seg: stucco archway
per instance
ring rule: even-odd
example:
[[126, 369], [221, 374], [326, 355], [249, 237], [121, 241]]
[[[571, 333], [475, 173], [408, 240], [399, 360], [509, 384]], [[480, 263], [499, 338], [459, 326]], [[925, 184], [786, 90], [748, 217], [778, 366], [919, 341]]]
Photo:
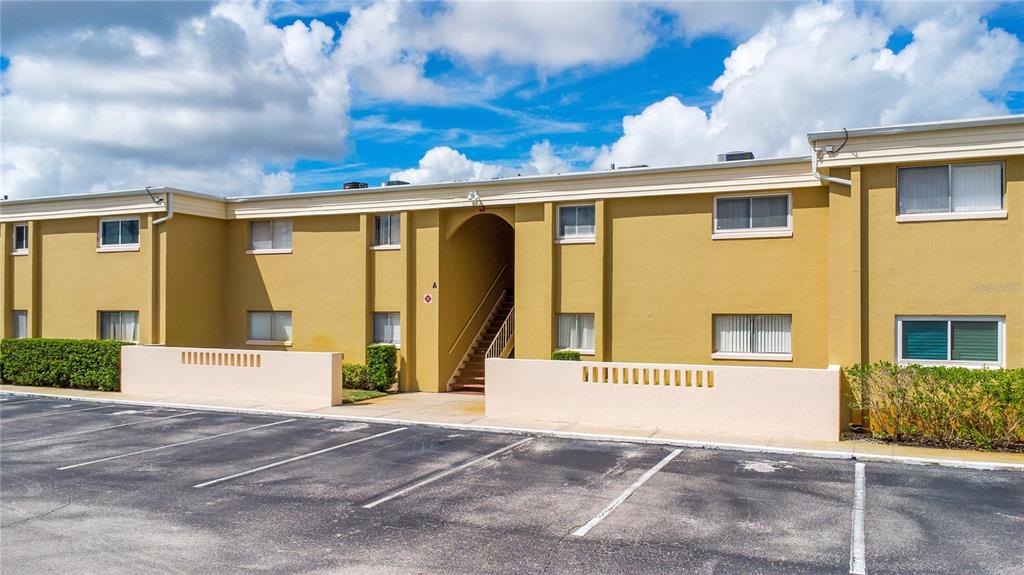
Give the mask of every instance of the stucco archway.
[[443, 297], [440, 310], [440, 372], [448, 378], [449, 390], [483, 391], [483, 355], [512, 309], [515, 255], [515, 233], [508, 215], [501, 212], [472, 210], [446, 215], [446, 232], [441, 251], [440, 272]]

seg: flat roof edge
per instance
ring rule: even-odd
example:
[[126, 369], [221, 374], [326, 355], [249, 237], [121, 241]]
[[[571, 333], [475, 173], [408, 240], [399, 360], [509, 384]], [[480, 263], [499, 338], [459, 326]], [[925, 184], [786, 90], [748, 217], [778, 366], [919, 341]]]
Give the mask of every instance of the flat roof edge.
[[950, 129], [1022, 124], [1024, 124], [1024, 114], [1009, 115], [925, 122], [880, 126], [830, 130], [807, 133], [808, 142], [813, 142], [818, 140], [838, 138], [848, 135], [852, 137], [859, 136], [882, 135], [931, 131]]
[[754, 167], [758, 166], [810, 162], [810, 155], [698, 164], [656, 167], [622, 168], [613, 170], [607, 170], [524, 176], [517, 176], [487, 180], [474, 180], [402, 185], [398, 186], [380, 186], [347, 190], [339, 189], [266, 195], [230, 196], [225, 199], [229, 202], [238, 203], [275, 200], [291, 198], [326, 197], [331, 196], [369, 194], [384, 191], [409, 190], [430, 190], [450, 188], [480, 187], [498, 184], [521, 183], [536, 183], [560, 181], [570, 181], [598, 177], [657, 174], [696, 171], [727, 168]]
[[[120, 190], [100, 192], [68, 194], [50, 195], [0, 200], [0, 206], [14, 204], [21, 204], [39, 202], [62, 201], [92, 198], [108, 198], [144, 194], [148, 191], [143, 187], [142, 189]], [[149, 192], [155, 194], [171, 193], [217, 201], [224, 201], [226, 197], [170, 187], [150, 187]]]

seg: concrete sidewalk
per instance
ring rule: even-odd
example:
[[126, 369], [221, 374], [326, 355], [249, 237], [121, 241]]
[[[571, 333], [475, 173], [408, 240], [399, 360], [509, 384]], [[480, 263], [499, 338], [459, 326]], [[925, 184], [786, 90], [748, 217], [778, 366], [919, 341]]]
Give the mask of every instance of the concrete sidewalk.
[[113, 392], [25, 386], [0, 385], [2, 392], [102, 401], [160, 405], [298, 416], [377, 421], [384, 423], [411, 424], [511, 433], [525, 433], [559, 437], [787, 454], [795, 454], [829, 458], [900, 462], [914, 464], [934, 464], [957, 467], [1024, 471], [1024, 454], [1002, 453], [889, 445], [860, 440], [834, 441], [805, 441], [783, 438], [746, 437], [739, 435], [701, 435], [673, 429], [605, 427], [554, 421], [524, 420], [505, 420], [485, 416], [484, 396], [453, 393], [403, 393], [341, 406], [321, 407], [309, 404], [280, 402], [271, 403], [240, 400], [236, 398], [213, 398], [166, 394], [136, 395]]

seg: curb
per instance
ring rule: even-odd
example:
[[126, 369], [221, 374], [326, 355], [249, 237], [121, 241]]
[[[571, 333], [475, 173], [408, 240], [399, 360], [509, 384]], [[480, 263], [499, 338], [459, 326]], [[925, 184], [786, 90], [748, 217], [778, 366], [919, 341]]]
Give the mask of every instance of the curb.
[[765, 445], [656, 438], [494, 426], [472, 424], [444, 423], [380, 417], [330, 414], [268, 409], [244, 408], [107, 398], [100, 398], [1, 390], [0, 392], [16, 396], [39, 397], [74, 401], [182, 409], [215, 412], [345, 421], [399, 425], [408, 425], [512, 435], [525, 435], [554, 438], [719, 450], [744, 452], [803, 456], [826, 459], [840, 459], [857, 461], [898, 463], [912, 465], [935, 465], [945, 467], [992, 471], [1009, 471], [1024, 472], [1024, 463], [1011, 463], [871, 454], [857, 454], [853, 452], [779, 447]]

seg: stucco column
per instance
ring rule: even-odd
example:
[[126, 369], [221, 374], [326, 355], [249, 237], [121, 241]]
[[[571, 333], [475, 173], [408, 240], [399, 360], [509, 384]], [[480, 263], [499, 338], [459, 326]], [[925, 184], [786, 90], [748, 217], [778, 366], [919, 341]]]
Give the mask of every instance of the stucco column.
[[[359, 252], [362, 256], [362, 262], [351, 262], [356, 269], [361, 270], [362, 276], [362, 315], [361, 331], [362, 335], [362, 347], [366, 348], [373, 341], [374, 327], [374, 277], [373, 260], [370, 252], [373, 248], [374, 242], [374, 216], [370, 214], [359, 214], [359, 228], [362, 232], [362, 248]], [[360, 349], [357, 357], [363, 357], [366, 364], [366, 349]]]
[[[441, 214], [437, 210], [419, 211], [413, 219], [411, 231], [414, 236], [412, 240], [415, 249], [412, 255], [414, 259], [410, 288], [415, 299], [414, 312], [410, 309], [410, 315], [414, 315], [415, 332], [411, 341], [415, 347], [412, 380], [407, 384], [411, 390], [434, 392], [442, 391], [446, 381], [441, 381], [439, 365], [442, 351], [439, 342], [439, 306], [445, 292], [443, 285], [433, 286], [439, 281], [440, 269], [439, 253], [440, 247]], [[428, 293], [431, 297], [429, 302], [423, 298]]]
[[[861, 312], [862, 286], [861, 270], [862, 248], [862, 198], [859, 167], [855, 167], [849, 174], [853, 186], [829, 183], [828, 229], [828, 305], [829, 363], [844, 366], [849, 366], [861, 361], [862, 336], [861, 332], [862, 316]], [[837, 170], [838, 177], [848, 177]]]
[[7, 338], [12, 336], [11, 315], [12, 309], [13, 286], [10, 237], [12, 226], [6, 223], [0, 223], [0, 315], [0, 338]]
[[402, 341], [411, 343], [402, 346], [398, 353], [400, 370], [399, 390], [404, 391], [412, 391], [412, 372], [415, 364], [415, 339], [417, 331], [417, 324], [415, 316], [415, 286], [412, 280], [415, 276], [415, 260], [416, 247], [414, 239], [416, 234], [412, 233], [413, 215], [409, 212], [402, 212], [400, 216], [400, 236], [404, 291], [399, 310], [402, 335]]
[[517, 205], [515, 211], [515, 292], [516, 320], [515, 349], [517, 359], [549, 359], [553, 348], [554, 318], [554, 245], [554, 208], [552, 203]]
[[[42, 249], [41, 240], [42, 236], [40, 223], [36, 221], [28, 222], [30, 271], [31, 279], [31, 293], [28, 313], [29, 325], [29, 336], [36, 338], [42, 337], [42, 306], [41, 302], [42, 296]], [[9, 250], [5, 250], [5, 254], [9, 254]], [[5, 315], [10, 316], [9, 312]]]
[[607, 260], [611, 251], [607, 241], [610, 236], [608, 232], [609, 220], [606, 216], [606, 200], [596, 200], [595, 205], [595, 240], [599, 255], [598, 262], [599, 270], [596, 277], [600, 280], [598, 303], [595, 313], [595, 332], [594, 336], [595, 350], [594, 360], [599, 361], [608, 361], [606, 342], [610, 333], [608, 329], [612, 314], [607, 313], [610, 302], [608, 297], [609, 283]]

